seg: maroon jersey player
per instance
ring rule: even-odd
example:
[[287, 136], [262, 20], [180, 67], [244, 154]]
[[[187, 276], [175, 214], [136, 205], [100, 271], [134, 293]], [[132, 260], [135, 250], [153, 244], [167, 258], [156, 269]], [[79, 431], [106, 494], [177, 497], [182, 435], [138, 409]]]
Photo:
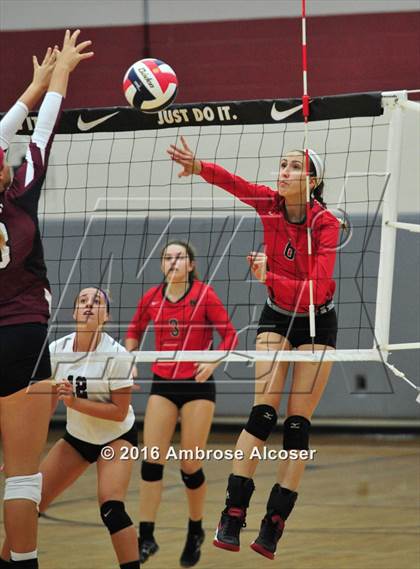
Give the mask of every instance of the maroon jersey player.
[[[59, 116], [62, 99], [61, 94], [49, 92], [46, 97], [40, 118], [28, 148], [24, 162], [17, 171], [6, 191], [0, 193], [0, 227], [3, 237], [0, 260], [0, 326], [7, 326], [32, 322], [47, 324], [50, 313], [50, 301], [51, 297], [38, 221], [38, 203], [42, 186], [44, 182], [55, 129]], [[18, 101], [13, 111], [18, 119], [17, 129], [22, 116], [26, 111], [22, 102]], [[12, 123], [12, 117], [6, 115], [4, 121]], [[4, 152], [0, 150], [0, 161], [2, 157], [4, 165]], [[6, 137], [2, 136], [2, 144], [6, 142]]]
[[[215, 407], [215, 385], [212, 374], [217, 364], [188, 362], [173, 363], [157, 361], [152, 368], [154, 376], [144, 422], [144, 444], [146, 449], [159, 448], [158, 454], [150, 453], [143, 462], [141, 471], [139, 543], [141, 563], [157, 551], [158, 546], [154, 538], [154, 524], [161, 497], [163, 469], [178, 417], [181, 417], [181, 447], [193, 451], [205, 448]], [[216, 349], [229, 351], [237, 345], [237, 334], [230, 321], [227, 311], [213, 289], [197, 278], [194, 252], [189, 244], [181, 241], [172, 241], [163, 249], [161, 257], [161, 267], [165, 278], [164, 283], [149, 290], [141, 299], [127, 332], [126, 346], [130, 351], [138, 349], [143, 335], [149, 322], [153, 322], [157, 351], [210, 350], [213, 345], [213, 331], [217, 330], [222, 339]], [[200, 547], [204, 539], [202, 524], [206, 486], [201, 460], [194, 458], [181, 461], [181, 475], [186, 488], [190, 516], [186, 543], [180, 560], [181, 566], [194, 566], [200, 558]]]
[[[309, 154], [311, 203], [309, 209], [310, 219], [306, 219], [306, 173], [304, 151], [294, 149], [281, 157], [276, 191], [266, 186], [249, 182], [217, 165], [196, 159], [182, 136], [181, 147], [173, 145], [167, 150], [171, 158], [182, 166], [179, 176], [200, 175], [209, 183], [224, 189], [255, 209], [259, 215], [264, 229], [265, 252], [249, 252], [247, 259], [254, 276], [266, 286], [268, 297], [259, 321], [256, 345], [257, 350], [311, 350], [313, 341], [310, 332], [309, 307], [310, 303], [309, 280], [312, 279], [316, 330], [314, 345], [316, 350], [334, 349], [336, 344], [337, 322], [333, 301], [335, 286], [333, 275], [340, 222], [326, 208], [322, 198], [323, 192], [324, 165], [318, 154], [310, 149]], [[233, 460], [233, 473], [229, 477], [226, 502], [213, 544], [227, 550], [238, 551], [240, 530], [245, 524], [246, 513], [254, 488], [253, 476], [259, 460], [252, 453], [253, 449], [261, 450], [277, 422], [277, 414], [289, 365], [286, 361], [273, 365], [268, 362], [256, 362], [257, 389], [249, 419], [237, 442], [236, 448], [245, 454], [244, 460]], [[331, 369], [331, 362], [315, 364], [300, 361], [293, 366], [292, 388], [288, 399], [287, 414], [283, 427], [283, 443], [285, 450], [308, 451], [311, 418], [326, 386]], [[258, 536], [251, 545], [252, 549], [273, 560], [287, 518], [290, 514], [297, 498], [297, 491], [305, 466], [304, 459], [288, 460], [281, 466], [267, 503], [267, 508]], [[308, 255], [307, 223], [311, 226], [312, 255], [310, 271]]]
[[[39, 470], [39, 459], [46, 440], [51, 406], [50, 362], [48, 350], [44, 350], [49, 312], [50, 294], [43, 254], [37, 215], [40, 192], [44, 180], [55, 126], [59, 117], [63, 97], [66, 93], [69, 76], [80, 61], [93, 55], [82, 51], [92, 42], [76, 43], [80, 30], [66, 33], [61, 51], [49, 48], [41, 65], [34, 59], [34, 78], [29, 87], [0, 122], [0, 403], [2, 426], [2, 438], [5, 470], [4, 515], [6, 530], [13, 567], [38, 568], [36, 543], [37, 521], [38, 517], [37, 508], [41, 498], [42, 476]], [[5, 158], [5, 152], [28, 112], [48, 89], [39, 112], [37, 124], [24, 161], [13, 180], [10, 167]], [[0, 567], [6, 562], [0, 559]]]

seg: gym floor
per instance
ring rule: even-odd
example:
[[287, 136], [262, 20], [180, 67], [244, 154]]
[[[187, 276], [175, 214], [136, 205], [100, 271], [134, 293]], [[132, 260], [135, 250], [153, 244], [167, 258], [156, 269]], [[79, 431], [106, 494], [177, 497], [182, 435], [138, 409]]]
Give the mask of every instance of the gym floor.
[[[288, 522], [280, 544], [274, 565], [251, 550], [249, 545], [256, 535], [277, 468], [276, 460], [261, 460], [255, 479], [256, 489], [248, 514], [247, 525], [241, 535], [241, 551], [237, 553], [226, 552], [212, 546], [213, 533], [223, 506], [227, 478], [231, 467], [230, 460], [210, 460], [205, 462], [204, 467], [208, 483], [207, 513], [204, 522], [206, 536], [199, 568], [251, 569], [262, 564], [283, 569], [416, 569], [420, 566], [420, 481], [420, 435], [404, 435], [316, 434], [311, 437], [311, 448], [316, 450], [315, 460], [308, 464], [295, 509]], [[118, 567], [108, 534], [100, 520], [96, 497], [96, 471], [93, 465], [77, 482], [54, 503], [40, 520], [39, 537], [39, 555], [42, 569], [110, 569]], [[183, 547], [187, 522], [187, 506], [177, 461], [173, 459], [167, 463], [164, 474], [165, 489], [156, 525], [155, 536], [160, 546], [159, 552], [146, 563], [149, 569], [171, 569], [179, 566], [179, 557]], [[127, 501], [127, 508], [137, 527], [138, 519], [138, 499], [139, 459], [135, 465]], [[209, 448], [224, 450], [234, 448], [236, 433], [224, 431], [212, 433]], [[281, 449], [280, 434], [274, 434], [268, 448]], [[63, 430], [55, 429], [50, 432], [49, 447], [61, 436]]]

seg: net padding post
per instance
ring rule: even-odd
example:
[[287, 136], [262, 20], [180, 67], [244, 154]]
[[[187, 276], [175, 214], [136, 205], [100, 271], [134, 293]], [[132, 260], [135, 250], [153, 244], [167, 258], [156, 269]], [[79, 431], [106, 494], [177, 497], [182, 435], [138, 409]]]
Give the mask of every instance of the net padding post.
[[[385, 191], [383, 202], [379, 268], [378, 273], [378, 285], [377, 289], [374, 340], [376, 347], [381, 348], [389, 344], [390, 319], [391, 315], [392, 299], [393, 278], [395, 258], [396, 228], [391, 224], [397, 222], [398, 214], [398, 193], [400, 177], [402, 133], [403, 111], [399, 104], [390, 105], [388, 97], [385, 104], [391, 108], [390, 124], [388, 138], [386, 171], [389, 176], [389, 182]], [[395, 93], [396, 99], [407, 97], [406, 93]], [[387, 360], [387, 352], [383, 355]]]

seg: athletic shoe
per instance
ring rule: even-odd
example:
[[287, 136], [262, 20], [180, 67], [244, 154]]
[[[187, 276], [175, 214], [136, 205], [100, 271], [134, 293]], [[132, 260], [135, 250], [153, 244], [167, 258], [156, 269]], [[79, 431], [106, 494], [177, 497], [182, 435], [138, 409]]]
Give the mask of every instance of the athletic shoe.
[[275, 515], [271, 516], [267, 515], [262, 520], [259, 534], [255, 541], [250, 546], [254, 551], [272, 560], [274, 559], [278, 542], [282, 535], [284, 528], [284, 522], [279, 515]]
[[139, 553], [140, 559], [140, 564], [144, 563], [148, 560], [150, 556], [154, 555], [159, 549], [158, 545], [154, 539], [150, 540], [141, 540], [139, 537], [138, 542]]
[[213, 545], [220, 548], [231, 551], [240, 551], [240, 542], [239, 538], [241, 529], [246, 526], [245, 520], [246, 516], [246, 509], [231, 506], [222, 511], [221, 519], [217, 528], [213, 542]]
[[183, 567], [191, 567], [197, 564], [200, 559], [201, 553], [201, 545], [203, 544], [205, 537], [205, 533], [202, 529], [201, 532], [197, 534], [192, 533], [188, 533], [184, 549], [181, 555], [180, 560], [180, 565]]

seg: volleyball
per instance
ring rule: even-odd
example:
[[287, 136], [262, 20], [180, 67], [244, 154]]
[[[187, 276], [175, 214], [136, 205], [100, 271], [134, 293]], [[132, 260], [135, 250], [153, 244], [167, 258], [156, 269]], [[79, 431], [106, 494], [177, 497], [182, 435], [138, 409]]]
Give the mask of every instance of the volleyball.
[[124, 76], [123, 85], [124, 94], [129, 104], [133, 107], [145, 113], [155, 113], [162, 110], [171, 104], [176, 97], [178, 86], [178, 82], [177, 77], [173, 69], [167, 64], [157, 59], [148, 58], [140, 60], [131, 65]]

